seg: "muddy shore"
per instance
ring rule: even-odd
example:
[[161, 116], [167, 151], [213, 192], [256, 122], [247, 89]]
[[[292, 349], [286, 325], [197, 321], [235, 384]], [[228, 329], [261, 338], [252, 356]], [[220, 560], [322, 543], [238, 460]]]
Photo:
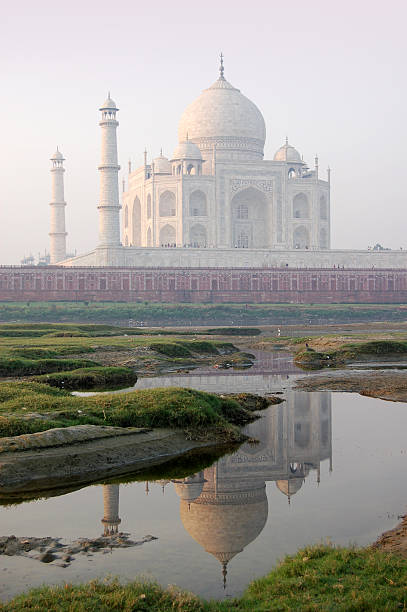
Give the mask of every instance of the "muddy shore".
[[[84, 440], [64, 445], [18, 451], [9, 450], [0, 454], [0, 485], [1, 495], [18, 495], [19, 492], [42, 491], [60, 487], [62, 480], [67, 487], [71, 482], [77, 485], [89, 483], [95, 480], [147, 469], [169, 461], [193, 450], [213, 446], [217, 441], [199, 440], [190, 440], [183, 431], [172, 429], [134, 430], [126, 435], [115, 435], [93, 439]], [[89, 430], [93, 426], [82, 426]]]
[[361, 370], [355, 371], [348, 369], [344, 370], [332, 370], [328, 372], [324, 371], [296, 381], [296, 389], [306, 391], [331, 391], [354, 392], [363, 395], [391, 401], [407, 402], [407, 372], [394, 370], [369, 370], [365, 371]]

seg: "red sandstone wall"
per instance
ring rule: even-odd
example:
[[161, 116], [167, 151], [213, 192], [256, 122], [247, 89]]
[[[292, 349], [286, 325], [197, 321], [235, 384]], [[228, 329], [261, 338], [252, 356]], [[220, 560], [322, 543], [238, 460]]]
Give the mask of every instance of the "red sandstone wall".
[[227, 269], [133, 268], [69, 268], [50, 266], [46, 267], [0, 267], [0, 301], [111, 301], [132, 302], [136, 301], [216, 303], [229, 302], [268, 303], [288, 302], [299, 303], [402, 303], [407, 301], [407, 270], [393, 269], [346, 270], [342, 269]]

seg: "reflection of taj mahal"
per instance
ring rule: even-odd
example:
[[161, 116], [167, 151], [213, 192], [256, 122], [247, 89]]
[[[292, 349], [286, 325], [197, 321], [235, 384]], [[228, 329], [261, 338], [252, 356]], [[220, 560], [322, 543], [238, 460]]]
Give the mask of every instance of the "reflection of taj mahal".
[[[199, 473], [180, 480], [173, 481], [180, 500], [180, 516], [186, 531], [208, 552], [220, 561], [225, 581], [228, 562], [259, 536], [266, 524], [268, 515], [268, 502], [266, 492], [266, 481], [275, 481], [277, 487], [290, 501], [293, 495], [299, 492], [306, 478], [315, 469], [318, 483], [320, 479], [320, 462], [328, 458], [332, 469], [331, 393], [287, 392], [287, 402], [270, 407], [265, 415], [247, 428], [247, 433], [261, 442], [257, 444], [244, 443], [235, 454], [226, 456], [210, 467]], [[118, 523], [118, 485], [108, 485], [116, 505], [115, 509], [110, 503], [106, 494], [104, 525], [108, 522], [113, 525]], [[107, 516], [106, 508], [112, 517]]]

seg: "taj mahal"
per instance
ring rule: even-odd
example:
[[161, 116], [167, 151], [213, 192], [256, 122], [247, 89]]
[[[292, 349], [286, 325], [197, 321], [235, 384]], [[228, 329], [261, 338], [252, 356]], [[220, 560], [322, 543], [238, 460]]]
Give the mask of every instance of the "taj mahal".
[[170, 156], [160, 155], [150, 161], [144, 152], [144, 163], [138, 168], [129, 167], [120, 190], [117, 137], [119, 109], [110, 94], [100, 108], [101, 116], [99, 124], [101, 129], [100, 194], [97, 206], [99, 221], [99, 241], [94, 249], [82, 255], [66, 258], [66, 242], [63, 155], [58, 149], [51, 159], [52, 191], [50, 245], [51, 263], [69, 267], [174, 268], [348, 268], [407, 268], [407, 251], [331, 250], [331, 173], [329, 167], [325, 178], [320, 177], [318, 157], [316, 155], [311, 169], [287, 138], [271, 160], [264, 159], [266, 128], [262, 114], [256, 105], [226, 80], [222, 54], [219, 75], [213, 84], [185, 109], [178, 124], [178, 144]]

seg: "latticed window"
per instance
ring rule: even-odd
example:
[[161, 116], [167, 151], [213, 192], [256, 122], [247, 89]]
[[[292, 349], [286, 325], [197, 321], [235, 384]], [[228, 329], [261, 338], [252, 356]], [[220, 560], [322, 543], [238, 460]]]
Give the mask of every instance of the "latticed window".
[[248, 206], [245, 204], [240, 204], [237, 209], [237, 218], [240, 219], [248, 219]]

